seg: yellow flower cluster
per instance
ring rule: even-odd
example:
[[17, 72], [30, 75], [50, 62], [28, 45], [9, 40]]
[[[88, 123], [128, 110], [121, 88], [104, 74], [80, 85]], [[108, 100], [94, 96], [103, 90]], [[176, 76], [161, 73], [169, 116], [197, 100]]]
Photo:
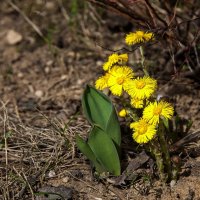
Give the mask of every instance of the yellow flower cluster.
[[126, 85], [126, 90], [129, 95], [133, 98], [136, 98], [142, 100], [146, 98], [149, 98], [155, 91], [157, 87], [157, 82], [156, 80], [151, 78], [147, 76], [143, 77], [137, 77], [137, 79], [131, 80], [127, 86]]
[[125, 39], [125, 43], [130, 46], [136, 44], [151, 41], [149, 40], [154, 40], [154, 34], [150, 32], [138, 31], [135, 32], [127, 34]]
[[126, 66], [113, 66], [106, 74], [98, 79], [97, 80], [95, 84], [95, 87], [100, 90], [104, 89], [108, 87], [112, 93], [113, 94], [121, 97], [123, 90], [125, 90], [125, 86], [131, 81], [134, 76], [134, 72], [133, 71], [130, 67]]
[[104, 63], [103, 68], [106, 72], [107, 71], [114, 65], [117, 64], [121, 65], [125, 64], [128, 60], [128, 54], [121, 54], [119, 55], [115, 53], [111, 55], [110, 55], [107, 62]]
[[155, 125], [149, 124], [146, 120], [141, 118], [139, 121], [131, 123], [130, 126], [131, 129], [134, 129], [133, 138], [136, 142], [140, 144], [142, 143], [146, 143], [150, 140], [152, 140], [156, 133], [156, 129]]
[[160, 118], [171, 119], [173, 115], [174, 111], [173, 106], [169, 103], [164, 101], [156, 102], [158, 101], [151, 103], [144, 108], [143, 115], [141, 119], [137, 122], [134, 122], [130, 124], [130, 128], [134, 129], [133, 139], [139, 144], [146, 143], [152, 139], [156, 133], [156, 127], [158, 126]]
[[155, 124], [156, 126], [159, 122], [159, 119], [163, 117], [163, 118], [170, 119], [172, 118], [174, 112], [174, 108], [173, 107], [170, 103], [164, 101], [156, 102], [158, 101], [151, 103], [144, 109], [143, 114], [143, 118], [147, 120], [150, 124]]
[[[147, 142], [153, 139], [156, 134], [156, 129], [158, 126], [160, 118], [171, 119], [174, 112], [173, 106], [169, 103], [164, 101], [156, 102], [158, 101], [152, 101], [154, 95], [157, 88], [157, 81], [149, 76], [139, 77], [134, 78], [135, 74], [131, 67], [124, 65], [128, 60], [128, 54], [115, 54], [110, 55], [107, 62], [103, 66], [104, 72], [105, 70], [105, 75], [98, 78], [95, 84], [95, 87], [100, 90], [107, 88], [110, 90], [113, 95], [121, 96], [125, 91], [130, 97], [130, 105], [135, 108], [139, 109], [143, 109], [143, 114], [141, 118], [137, 121], [130, 124], [130, 128], [133, 129], [133, 138], [137, 143], [142, 144]], [[128, 34], [125, 39], [127, 44], [130, 45], [137, 43], [145, 42], [154, 39], [154, 33], [146, 33], [142, 31], [137, 31], [134, 33]], [[123, 108], [119, 113], [119, 117], [124, 117], [127, 115], [127, 111]]]

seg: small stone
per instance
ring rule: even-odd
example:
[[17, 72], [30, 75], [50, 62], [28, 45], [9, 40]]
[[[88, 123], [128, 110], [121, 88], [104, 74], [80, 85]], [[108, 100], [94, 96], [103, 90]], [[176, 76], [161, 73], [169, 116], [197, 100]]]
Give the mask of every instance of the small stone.
[[13, 45], [14, 45], [22, 41], [22, 35], [19, 33], [13, 30], [10, 30], [7, 32], [6, 39], [8, 43], [8, 44]]
[[40, 98], [43, 96], [43, 91], [39, 90], [37, 90], [36, 92], [35, 90], [35, 95]]
[[55, 4], [52, 2], [46, 2], [46, 4], [45, 5], [48, 10], [53, 10], [55, 8]]
[[47, 67], [48, 66], [51, 66], [53, 64], [53, 60], [50, 60], [46, 62]]
[[68, 76], [63, 74], [61, 77], [61, 80], [63, 80], [67, 79]]
[[71, 51], [69, 53], [68, 51], [67, 57], [75, 57], [75, 52]]
[[99, 60], [99, 61], [96, 62], [97, 67], [102, 67], [103, 66], [103, 62]]
[[17, 75], [18, 78], [22, 78], [23, 77], [23, 73], [19, 72]]
[[69, 182], [69, 177], [64, 177], [62, 180], [63, 183], [65, 183]]
[[174, 180], [173, 179], [170, 183], [170, 186], [171, 188], [175, 186], [176, 185], [176, 181]]
[[46, 74], [49, 74], [50, 70], [50, 68], [49, 67], [45, 67], [44, 71], [45, 71]]
[[55, 177], [56, 173], [54, 172], [56, 171], [50, 170], [48, 174], [49, 178]]

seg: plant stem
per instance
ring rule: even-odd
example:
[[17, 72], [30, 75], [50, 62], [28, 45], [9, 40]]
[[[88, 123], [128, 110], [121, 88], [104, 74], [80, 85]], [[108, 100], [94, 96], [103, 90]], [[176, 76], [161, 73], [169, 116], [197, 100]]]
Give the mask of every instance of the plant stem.
[[138, 48], [140, 49], [141, 59], [141, 63], [143, 71], [146, 76], [149, 76], [149, 74], [147, 70], [146, 69], [145, 65], [144, 64], [145, 60], [143, 47], [141, 46]]
[[159, 145], [158, 141], [154, 142], [153, 141], [149, 143], [150, 150], [153, 155], [155, 156], [156, 162], [157, 167], [160, 179], [162, 182], [166, 182], [166, 177], [164, 171], [164, 162], [162, 156], [162, 152], [160, 150], [158, 145]]
[[171, 160], [168, 148], [168, 145], [166, 139], [164, 135], [164, 131], [165, 131], [164, 125], [162, 121], [160, 121], [159, 126], [158, 132], [158, 136], [161, 148], [161, 150], [164, 156], [164, 160], [166, 165], [167, 175], [168, 173], [168, 179], [171, 179], [172, 174], [171, 165]]

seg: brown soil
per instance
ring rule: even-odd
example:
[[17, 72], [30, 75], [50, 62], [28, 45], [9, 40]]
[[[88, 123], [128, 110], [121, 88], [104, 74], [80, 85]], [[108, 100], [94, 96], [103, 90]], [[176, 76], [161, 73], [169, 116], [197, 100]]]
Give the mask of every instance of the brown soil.
[[[119, 49], [123, 46], [122, 41], [127, 28], [120, 22], [112, 24], [116, 16], [109, 16], [100, 23], [99, 16], [92, 6], [88, 9], [94, 13], [83, 11], [75, 17], [73, 22], [69, 22], [56, 1], [37, 1], [15, 3], [22, 13], [20, 13], [12, 6], [5, 2], [0, 2], [0, 107], [0, 149], [0, 176], [0, 199], [30, 199], [34, 198], [41, 199], [48, 199], [33, 194], [46, 185], [57, 187], [63, 185], [73, 189], [73, 199], [103, 199], [107, 200], [122, 199], [200, 199], [200, 157], [188, 154], [182, 167], [182, 174], [174, 187], [162, 186], [160, 182], [155, 180], [147, 181], [140, 179], [134, 183], [121, 188], [113, 186], [109, 181], [98, 181], [93, 176], [90, 164], [76, 148], [75, 135], [79, 134], [86, 137], [90, 127], [82, 114], [81, 105], [81, 96], [86, 84], [93, 84], [95, 80], [101, 73], [101, 66], [109, 52], [107, 48]], [[158, 70], [157, 76], [161, 73], [160, 81], [160, 92], [176, 100], [176, 108], [179, 115], [185, 119], [191, 119], [193, 123], [191, 131], [199, 130], [200, 108], [200, 98], [199, 83], [192, 78], [186, 78], [186, 76], [180, 76], [168, 82], [162, 80], [163, 74]], [[16, 31], [22, 38], [14, 44], [8, 38], [8, 34], [11, 30]], [[44, 42], [30, 23], [24, 18], [23, 14], [39, 28], [45, 38], [48, 38], [49, 42]], [[198, 142], [191, 147], [198, 153]], [[166, 79], [170, 80], [173, 73], [168, 74]], [[104, 48], [95, 44], [97, 40]], [[36, 183], [31, 185], [31, 180]]]

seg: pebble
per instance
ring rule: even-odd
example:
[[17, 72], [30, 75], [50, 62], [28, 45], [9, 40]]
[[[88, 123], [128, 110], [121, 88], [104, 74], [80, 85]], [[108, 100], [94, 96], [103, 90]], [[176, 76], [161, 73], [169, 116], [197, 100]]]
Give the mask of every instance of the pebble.
[[67, 79], [68, 76], [63, 74], [61, 77], [61, 80], [63, 80]]
[[173, 179], [170, 183], [170, 187], [172, 188], [176, 185], [176, 181], [174, 180]]
[[8, 43], [8, 44], [13, 45], [14, 45], [22, 41], [22, 35], [14, 30], [9, 30], [6, 35], [6, 39]]
[[69, 177], [64, 177], [62, 180], [63, 183], [65, 183], [69, 182]]
[[43, 96], [43, 91], [39, 90], [36, 90], [35, 93], [36, 96], [40, 98]]
[[56, 173], [54, 172], [56, 171], [50, 170], [48, 174], [49, 178], [55, 177]]
[[50, 68], [49, 67], [45, 67], [44, 71], [45, 71], [46, 74], [49, 74], [50, 70]]
[[103, 62], [99, 60], [99, 61], [96, 62], [96, 65], [99, 67], [103, 66]]

